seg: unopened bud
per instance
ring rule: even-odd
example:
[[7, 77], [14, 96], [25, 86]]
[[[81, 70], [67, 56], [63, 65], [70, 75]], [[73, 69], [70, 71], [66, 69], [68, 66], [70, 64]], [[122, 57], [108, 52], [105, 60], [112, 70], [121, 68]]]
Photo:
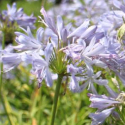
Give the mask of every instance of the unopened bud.
[[125, 104], [125, 93], [123, 92], [121, 92], [116, 99], [118, 101], [122, 103], [123, 104]]

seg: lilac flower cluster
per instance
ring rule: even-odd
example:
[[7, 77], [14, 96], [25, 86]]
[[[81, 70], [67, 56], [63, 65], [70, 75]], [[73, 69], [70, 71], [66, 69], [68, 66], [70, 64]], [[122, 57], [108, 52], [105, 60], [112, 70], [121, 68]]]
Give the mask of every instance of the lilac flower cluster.
[[[117, 85], [122, 83], [125, 87], [125, 65], [124, 34], [120, 39], [117, 34], [119, 29], [124, 22], [125, 14], [125, 5], [120, 2], [121, 1], [113, 0], [112, 6], [116, 9], [110, 11], [110, 5], [108, 8], [107, 5], [109, 4], [104, 1], [98, 1], [85, 0], [83, 6], [77, 1], [78, 7], [77, 9], [81, 15], [77, 25], [83, 20], [84, 20], [80, 26], [76, 28], [70, 23], [66, 25], [61, 16], [57, 16], [56, 19], [49, 16], [42, 6], [41, 12], [42, 16], [40, 20], [46, 27], [46, 29], [40, 27], [36, 33], [36, 37], [34, 37], [30, 29], [32, 27], [27, 27], [27, 29], [21, 28], [25, 33], [15, 32], [16, 36], [16, 41], [18, 45], [13, 47], [13, 49], [17, 49], [18, 53], [6, 52], [2, 52], [2, 56], [1, 61], [4, 65], [4, 71], [9, 71], [13, 69], [21, 63], [31, 64], [32, 66], [31, 73], [35, 75], [37, 79], [38, 83], [38, 87], [40, 87], [43, 80], [45, 80], [48, 87], [52, 86], [53, 80], [57, 79], [57, 75], [62, 75], [64, 81], [67, 77], [68, 85], [69, 89], [73, 92], [80, 92], [86, 89], [92, 94], [88, 94], [90, 99], [91, 103], [90, 107], [97, 108], [97, 113], [92, 113], [88, 116], [92, 119], [91, 125], [103, 124], [106, 119], [111, 115], [119, 120], [119, 122], [124, 123], [124, 119], [120, 113], [124, 112], [125, 97], [125, 93], [118, 87], [118, 91], [116, 92], [109, 86], [109, 80], [105, 76], [104, 72], [111, 72], [122, 82]], [[21, 9], [20, 11], [13, 10], [8, 12], [6, 11], [4, 12], [5, 16], [10, 15], [9, 20], [16, 19], [17, 23], [19, 21], [16, 13], [21, 13]], [[107, 91], [106, 95], [99, 95], [96, 86], [103, 86]], [[71, 10], [72, 13], [70, 17], [75, 16], [74, 19], [79, 19], [74, 13], [75, 10]], [[85, 17], [86, 11], [90, 13], [90, 18]], [[96, 14], [98, 10], [101, 10], [100, 13]], [[92, 9], [96, 10], [97, 11], [90, 11]], [[104, 4], [104, 9], [101, 5]], [[86, 6], [90, 5], [89, 8]], [[7, 8], [10, 10], [10, 7]], [[63, 11], [61, 12], [68, 13]]]
[[6, 22], [7, 21], [9, 25], [9, 22], [13, 22], [12, 23], [16, 22], [19, 26], [26, 28], [28, 25], [29, 27], [34, 29], [35, 28], [34, 24], [36, 20], [36, 19], [33, 15], [29, 16], [27, 15], [23, 12], [23, 8], [19, 8], [17, 11], [16, 3], [13, 3], [12, 8], [8, 3], [7, 8], [7, 10], [3, 10], [1, 14], [0, 13], [0, 18], [2, 22]]
[[[75, 21], [75, 25], [78, 26], [86, 19], [90, 19], [94, 24], [97, 23], [98, 23], [99, 19], [98, 17], [102, 15], [105, 12], [109, 10], [110, 10], [111, 1], [109, 2], [108, 2], [105, 0], [98, 0], [98, 2], [94, 0], [78, 0], [80, 1], [76, 0], [64, 0], [61, 2], [63, 3], [58, 6], [56, 6], [50, 9], [50, 11], [48, 13], [53, 16], [58, 14], [59, 11], [60, 13], [60, 15], [65, 17], [68, 20], [64, 20], [67, 22], [68, 21], [73, 21], [71, 20], [72, 18], [74, 23]], [[67, 2], [68, 1], [70, 2]]]
[[[7, 6], [7, 10], [3, 10], [0, 14], [0, 30], [2, 33], [1, 33], [2, 35], [0, 36], [3, 36], [3, 33], [8, 37], [10, 36], [13, 37], [13, 34], [15, 33], [13, 33], [17, 26], [24, 27], [22, 28], [27, 28], [28, 25], [31, 29], [35, 29], [34, 23], [36, 22], [36, 17], [33, 16], [33, 14], [30, 16], [26, 15], [23, 11], [23, 8], [19, 8], [17, 11], [16, 3], [13, 3], [12, 8], [8, 3]], [[2, 37], [0, 37], [0, 42], [2, 41]], [[11, 39], [11, 40], [14, 38], [8, 38]], [[7, 37], [6, 40], [7, 42]]]
[[[7, 10], [3, 10], [0, 14], [0, 54], [2, 50], [2, 44], [3, 38], [6, 45], [6, 47], [5, 51], [6, 49], [8, 53], [10, 53], [14, 50], [13, 49], [10, 44], [14, 43], [13, 42], [13, 40], [15, 36], [14, 33], [16, 29], [17, 31], [18, 26], [19, 27], [27, 28], [27, 26], [31, 28], [29, 29], [35, 29], [34, 23], [36, 22], [36, 17], [33, 16], [33, 14], [30, 16], [26, 15], [23, 11], [23, 8], [19, 8], [17, 11], [16, 3], [13, 3], [12, 8], [8, 3], [7, 6]], [[7, 76], [11, 76], [12, 76], [10, 72], [10, 75]], [[6, 75], [8, 74], [7, 72]], [[7, 78], [9, 77], [5, 77]]]

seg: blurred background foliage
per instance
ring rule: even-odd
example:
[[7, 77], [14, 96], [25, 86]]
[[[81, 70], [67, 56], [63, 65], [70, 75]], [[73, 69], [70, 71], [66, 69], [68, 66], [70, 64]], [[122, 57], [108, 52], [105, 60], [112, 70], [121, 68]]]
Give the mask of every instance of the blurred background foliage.
[[[36, 81], [37, 82], [30, 73], [30, 66], [26, 68], [25, 68], [21, 65], [17, 67], [19, 68], [13, 70], [11, 74], [13, 74], [13, 79], [8, 79], [4, 78], [3, 83], [3, 89], [2, 98], [0, 98], [0, 125], [9, 125], [11, 121], [11, 125], [48, 125], [50, 120], [52, 104], [53, 104], [53, 100], [55, 87], [55, 83], [51, 88], [46, 87], [44, 83], [42, 83], [42, 87], [38, 90]], [[87, 90], [77, 94], [75, 94], [69, 91], [68, 87], [64, 84], [62, 84], [58, 106], [58, 110], [56, 116], [55, 125], [90, 125], [91, 121], [89, 117], [88, 118], [89, 113], [94, 112], [93, 108], [89, 108], [90, 103], [87, 96]], [[53, 6], [52, 3], [50, 3], [46, 0], [31, 1], [31, 2], [24, 0], [0, 0], [0, 11], [5, 10], [6, 10], [7, 6], [7, 4], [11, 4], [14, 2], [18, 3], [17, 4], [17, 8], [21, 8], [20, 7], [24, 8], [24, 12], [28, 15], [32, 14], [32, 13], [37, 17], [36, 26], [36, 27], [40, 27], [41, 25], [42, 24], [38, 22], [38, 16], [41, 16], [40, 12], [41, 6], [44, 6], [46, 10]], [[112, 83], [110, 75], [112, 75], [113, 78], [113, 74], [109, 74], [108, 73], [107, 77]], [[100, 93], [104, 94], [103, 93], [102, 88], [98, 88], [98, 85], [97, 87]], [[5, 105], [3, 106], [1, 102], [3, 101]], [[55, 1], [59, 4], [59, 0]], [[4, 111], [4, 106], [6, 107], [5, 109]], [[9, 121], [8, 119], [7, 117], [9, 117]]]

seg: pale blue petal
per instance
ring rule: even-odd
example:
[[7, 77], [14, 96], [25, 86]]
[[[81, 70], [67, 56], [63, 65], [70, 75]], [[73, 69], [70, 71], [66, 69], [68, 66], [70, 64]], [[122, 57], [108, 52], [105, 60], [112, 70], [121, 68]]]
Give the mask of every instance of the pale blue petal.
[[49, 68], [46, 68], [46, 83], [48, 87], [51, 87], [53, 83], [51, 72], [50, 73]]
[[84, 55], [85, 54], [91, 50], [95, 44], [96, 40], [96, 39], [97, 38], [93, 37], [89, 45], [89, 46], [86, 47], [84, 51]]
[[115, 108], [114, 107], [109, 109], [108, 109], [101, 111], [103, 112], [98, 112], [94, 114], [95, 113], [92, 113], [89, 115], [90, 119], [91, 117], [93, 121], [92, 121], [91, 125], [98, 125], [103, 123], [108, 116], [109, 118], [109, 116]]
[[106, 83], [105, 88], [106, 88], [108, 92], [111, 96], [112, 97], [116, 98], [118, 95], [119, 94], [115, 93]]
[[37, 31], [36, 37], [38, 42], [41, 43], [43, 36], [43, 28], [41, 26]]
[[81, 34], [80, 33], [80, 38], [82, 38], [86, 39], [94, 34], [97, 29], [97, 26], [92, 26], [90, 27], [86, 30], [86, 31]]
[[69, 34], [68, 38], [75, 36], [76, 36], [80, 37], [83, 32], [88, 28], [89, 24], [89, 20], [85, 20], [81, 26], [80, 26], [70, 34]]
[[120, 9], [121, 3], [117, 0], [113, 0], [113, 2], [114, 6]]
[[57, 16], [57, 28], [60, 40], [61, 38], [61, 31], [62, 31], [64, 26], [63, 21], [61, 16]]
[[73, 75], [72, 74], [71, 79], [69, 86], [69, 89], [73, 92], [78, 92], [79, 90], [79, 84], [75, 76]]
[[48, 43], [45, 49], [45, 59], [47, 62], [48, 64], [53, 50], [53, 47], [52, 43]]

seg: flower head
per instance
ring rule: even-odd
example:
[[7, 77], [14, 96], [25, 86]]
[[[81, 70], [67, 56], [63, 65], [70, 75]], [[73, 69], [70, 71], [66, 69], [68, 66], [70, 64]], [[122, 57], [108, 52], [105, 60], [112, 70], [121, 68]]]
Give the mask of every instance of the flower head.
[[19, 8], [17, 11], [16, 3], [13, 3], [12, 7], [8, 4], [7, 6], [7, 10], [3, 10], [2, 13], [2, 17], [3, 21], [7, 20], [8, 21], [15, 22], [20, 26], [26, 28], [27, 28], [28, 25], [30, 28], [35, 28], [35, 26], [33, 24], [35, 23], [36, 19], [33, 15], [29, 16], [25, 14], [24, 15], [23, 8]]

